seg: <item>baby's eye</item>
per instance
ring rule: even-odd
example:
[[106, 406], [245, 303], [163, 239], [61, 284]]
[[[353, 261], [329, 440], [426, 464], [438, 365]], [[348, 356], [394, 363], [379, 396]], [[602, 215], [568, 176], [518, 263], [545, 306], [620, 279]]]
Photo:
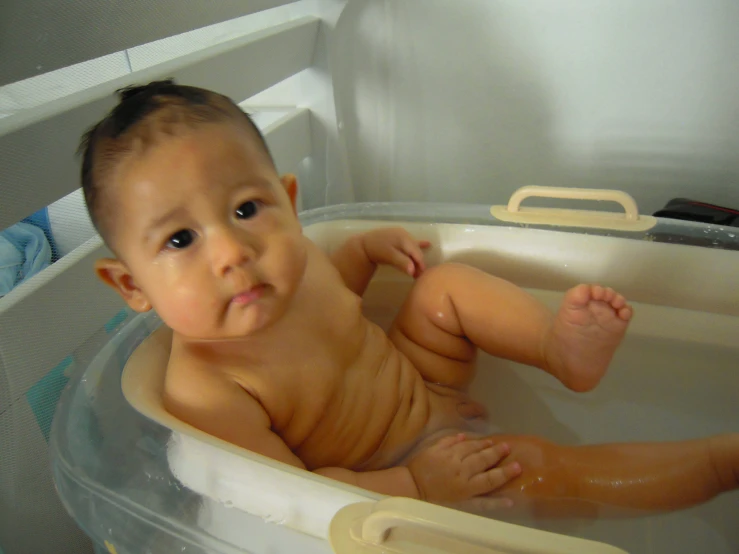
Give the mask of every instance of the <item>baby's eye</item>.
[[255, 216], [258, 210], [258, 203], [255, 201], [246, 201], [236, 209], [236, 214], [237, 218], [242, 219], [249, 219]]
[[180, 230], [174, 234], [168, 239], [167, 243], [167, 247], [175, 249], [183, 249], [189, 246], [194, 240], [194, 233], [190, 230]]

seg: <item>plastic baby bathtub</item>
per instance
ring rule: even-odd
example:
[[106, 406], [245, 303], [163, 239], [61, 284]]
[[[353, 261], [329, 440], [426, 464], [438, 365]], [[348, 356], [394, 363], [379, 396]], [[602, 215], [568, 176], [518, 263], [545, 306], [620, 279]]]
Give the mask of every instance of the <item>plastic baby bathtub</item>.
[[[728, 494], [702, 506], [672, 514], [623, 520], [495, 521], [417, 502], [383, 497], [280, 464], [209, 437], [167, 415], [158, 399], [168, 335], [154, 314], [129, 316], [117, 332], [92, 356], [86, 368], [70, 382], [58, 408], [51, 437], [54, 479], [65, 507], [103, 553], [188, 553], [469, 552], [534, 552], [731, 553], [739, 550], [739, 494]], [[447, 259], [473, 264], [522, 285], [554, 307], [565, 289], [581, 281], [603, 282], [624, 292], [635, 304], [636, 318], [607, 376], [593, 393], [573, 394], [543, 372], [485, 356], [481, 360], [473, 391], [489, 408], [492, 423], [508, 432], [529, 433], [568, 443], [681, 439], [739, 430], [738, 382], [739, 296], [732, 281], [739, 272], [739, 257], [731, 230], [676, 221], [635, 218], [646, 230], [603, 223], [611, 230], [582, 230], [587, 221], [556, 228], [519, 223], [504, 223], [493, 217], [489, 206], [384, 204], [353, 204], [302, 213], [305, 232], [329, 252], [349, 234], [380, 225], [402, 225], [434, 244], [427, 257], [431, 265]], [[411, 282], [405, 276], [381, 268], [364, 298], [367, 315], [381, 324], [388, 324]]]

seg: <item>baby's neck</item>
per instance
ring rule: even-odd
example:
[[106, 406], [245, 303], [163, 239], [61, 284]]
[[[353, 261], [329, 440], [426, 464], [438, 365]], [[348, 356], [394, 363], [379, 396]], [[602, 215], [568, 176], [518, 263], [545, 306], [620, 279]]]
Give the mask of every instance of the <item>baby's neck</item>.
[[184, 336], [175, 332], [173, 336], [173, 351], [180, 351], [196, 358], [224, 363], [231, 359], [240, 363], [252, 363], [258, 359], [260, 341], [251, 335], [240, 337], [217, 339], [219, 338], [201, 339]]
[[[253, 368], [304, 362], [305, 356], [322, 355], [327, 360], [336, 357], [352, 356], [355, 349], [359, 348], [370, 324], [361, 311], [361, 299], [339, 283], [315, 279], [303, 284], [293, 298], [287, 311], [277, 320], [253, 333], [240, 337], [201, 340], [187, 337], [174, 333], [173, 348], [187, 356], [224, 366]], [[324, 287], [330, 289], [328, 295], [323, 292]]]

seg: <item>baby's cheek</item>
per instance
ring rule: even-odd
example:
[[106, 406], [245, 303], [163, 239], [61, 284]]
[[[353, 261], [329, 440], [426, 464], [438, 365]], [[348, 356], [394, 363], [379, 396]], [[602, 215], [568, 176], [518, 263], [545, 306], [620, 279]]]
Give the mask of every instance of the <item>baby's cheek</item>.
[[217, 307], [209, 299], [209, 295], [203, 291], [189, 285], [173, 286], [166, 291], [166, 296], [163, 302], [155, 308], [165, 322], [174, 329], [188, 335], [198, 334], [213, 321], [215, 311]]
[[262, 264], [264, 268], [281, 288], [287, 289], [283, 292], [292, 291], [297, 285], [305, 270], [307, 253], [303, 242], [299, 236], [283, 235], [275, 237], [267, 249]]

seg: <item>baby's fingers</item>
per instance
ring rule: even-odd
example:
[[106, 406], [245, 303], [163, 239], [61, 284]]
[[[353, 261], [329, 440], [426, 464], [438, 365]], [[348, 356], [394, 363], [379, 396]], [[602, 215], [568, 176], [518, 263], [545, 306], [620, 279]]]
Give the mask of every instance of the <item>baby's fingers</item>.
[[465, 436], [465, 440], [458, 443], [453, 443], [453, 447], [454, 453], [459, 460], [463, 460], [486, 449], [493, 447], [494, 443], [491, 439], [473, 439]]
[[414, 278], [418, 278], [426, 269], [425, 264], [422, 253], [419, 251], [414, 251], [409, 253], [410, 256], [413, 261], [414, 265], [414, 270], [412, 274], [411, 274]]
[[392, 266], [402, 272], [413, 276], [415, 269], [415, 264], [411, 257], [408, 254], [397, 248], [391, 248], [389, 252], [386, 255], [385, 263]]
[[425, 269], [425, 264], [422, 250], [425, 244], [427, 244], [426, 248], [430, 247], [430, 243], [421, 242], [420, 243], [409, 237], [402, 241], [402, 243], [399, 248], [402, 251], [411, 259], [413, 265], [409, 267], [410, 271], [408, 273], [412, 276], [418, 278]]
[[470, 493], [474, 496], [484, 495], [497, 490], [516, 477], [521, 474], [521, 468], [518, 463], [515, 463], [491, 469], [482, 473], [479, 473], [470, 479], [469, 483], [470, 487]]
[[409, 252], [403, 249], [394, 249], [392, 256], [392, 265], [403, 272], [415, 278], [419, 277], [425, 268], [424, 262], [420, 253]]
[[496, 466], [510, 453], [510, 449], [506, 443], [490, 446], [480, 451], [474, 453], [465, 458], [463, 462], [470, 476], [480, 474], [491, 468]]
[[436, 442], [433, 446], [434, 448], [443, 449], [452, 447], [457, 444], [467, 442], [467, 436], [463, 433], [459, 433], [455, 435], [451, 435], [443, 437]]

